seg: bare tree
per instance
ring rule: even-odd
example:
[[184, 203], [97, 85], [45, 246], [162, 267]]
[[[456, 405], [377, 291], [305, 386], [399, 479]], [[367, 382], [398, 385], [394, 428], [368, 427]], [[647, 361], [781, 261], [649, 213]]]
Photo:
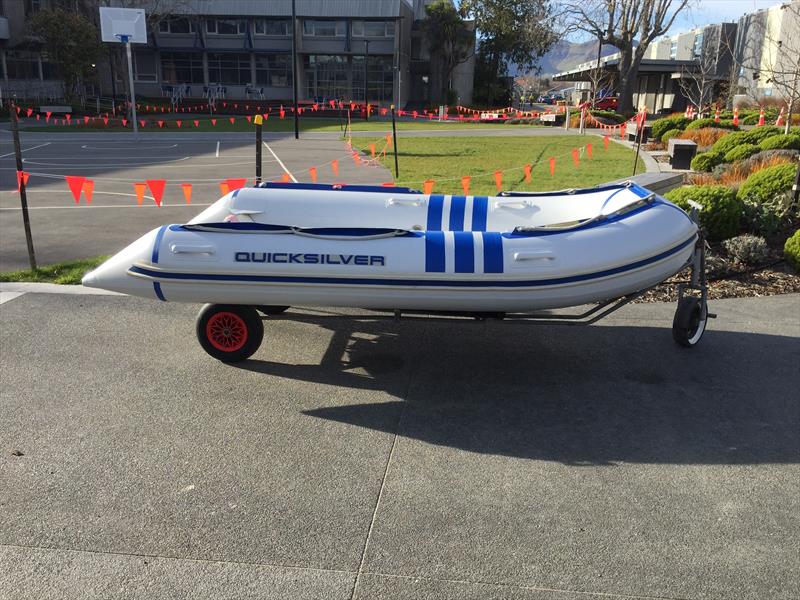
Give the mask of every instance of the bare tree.
[[601, 41], [612, 45], [620, 51], [619, 71], [619, 111], [625, 113], [633, 112], [633, 93], [641, 61], [651, 43], [670, 29], [676, 17], [687, 5], [690, 0], [570, 0], [563, 5], [562, 16], [566, 16], [570, 30], [587, 33]]
[[681, 76], [678, 82], [681, 91], [691, 104], [698, 107], [698, 118], [702, 118], [705, 111], [713, 100], [716, 87], [719, 80], [718, 71], [718, 62], [719, 56], [718, 52], [712, 50], [719, 46], [721, 36], [719, 28], [710, 27], [705, 30], [703, 45], [703, 50], [692, 66], [682, 66], [680, 72]]

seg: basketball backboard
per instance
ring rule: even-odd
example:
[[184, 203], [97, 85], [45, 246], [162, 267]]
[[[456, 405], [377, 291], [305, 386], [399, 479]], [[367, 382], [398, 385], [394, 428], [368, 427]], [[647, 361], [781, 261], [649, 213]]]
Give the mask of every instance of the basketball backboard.
[[121, 42], [127, 37], [129, 42], [147, 44], [147, 38], [145, 14], [144, 9], [133, 9], [100, 7], [101, 37], [102, 42]]

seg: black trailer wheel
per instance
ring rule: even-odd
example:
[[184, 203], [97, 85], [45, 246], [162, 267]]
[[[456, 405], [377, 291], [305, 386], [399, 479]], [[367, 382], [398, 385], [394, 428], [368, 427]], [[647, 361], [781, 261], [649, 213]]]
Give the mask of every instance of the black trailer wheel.
[[255, 307], [258, 311], [266, 315], [277, 315], [283, 313], [291, 307], [287, 306], [262, 305]]
[[201, 346], [211, 356], [221, 361], [230, 363], [242, 361], [250, 357], [259, 347], [263, 338], [263, 322], [254, 307], [239, 305], [223, 305], [207, 304], [201, 309], [196, 321], [196, 333]]
[[672, 331], [675, 342], [681, 346], [689, 348], [694, 347], [700, 340], [705, 330], [708, 317], [707, 306], [698, 298], [686, 296], [680, 299], [674, 318]]

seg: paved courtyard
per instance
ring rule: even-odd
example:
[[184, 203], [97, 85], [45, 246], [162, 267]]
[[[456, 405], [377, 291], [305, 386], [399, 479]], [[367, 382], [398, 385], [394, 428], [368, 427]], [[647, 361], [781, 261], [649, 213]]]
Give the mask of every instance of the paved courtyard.
[[631, 305], [600, 326], [581, 328], [490, 322], [429, 323], [380, 320], [365, 312], [295, 310], [267, 322], [264, 344], [251, 360], [234, 367], [215, 362], [202, 352], [192, 334], [197, 307], [114, 296], [12, 293], [6, 283], [0, 293], [0, 569], [0, 598], [407, 598], [578, 600], [620, 598], [794, 599], [800, 597], [800, 409], [796, 398], [800, 382], [800, 296], [714, 301], [718, 317], [695, 350], [678, 349], [669, 338], [673, 304]]

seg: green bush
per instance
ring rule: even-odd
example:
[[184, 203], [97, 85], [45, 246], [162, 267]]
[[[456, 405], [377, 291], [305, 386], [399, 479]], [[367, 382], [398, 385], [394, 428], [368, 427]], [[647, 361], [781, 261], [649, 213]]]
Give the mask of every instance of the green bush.
[[678, 128], [668, 130], [661, 135], [661, 141], [666, 144], [670, 138], [675, 137], [679, 135], [684, 131]]
[[624, 116], [620, 114], [613, 111], [605, 110], [593, 109], [589, 111], [591, 115], [597, 118], [617, 123], [618, 124], [623, 122], [626, 120]]
[[666, 198], [689, 213], [691, 207], [687, 201], [691, 200], [701, 205], [703, 209], [699, 214], [700, 223], [710, 241], [721, 241], [734, 236], [739, 232], [739, 225], [742, 212], [742, 205], [732, 190], [726, 186], [717, 185], [709, 186], [684, 186], [666, 193]]
[[725, 163], [731, 163], [743, 160], [759, 152], [760, 150], [759, 146], [755, 144], [750, 144], [744, 143], [736, 146], [725, 154]]
[[767, 137], [782, 133], [782, 130], [777, 127], [769, 125], [771, 126], [766, 126], [758, 127], [748, 131], [746, 131], [743, 139], [748, 143], [753, 143], [758, 144]]
[[762, 237], [749, 234], [744, 234], [729, 239], [722, 242], [722, 246], [734, 262], [746, 266], [756, 266], [764, 263], [770, 258], [771, 253], [767, 244], [766, 240]]
[[739, 187], [738, 196], [743, 202], [760, 203], [766, 202], [791, 189], [794, 182], [797, 167], [793, 164], [779, 164], [756, 172], [749, 176], [745, 182]]
[[800, 229], [798, 229], [793, 235], [786, 240], [784, 247], [784, 254], [787, 261], [799, 274], [800, 272]]
[[760, 142], [759, 146], [762, 150], [781, 149], [791, 149], [800, 150], [800, 135], [796, 134], [790, 134], [786, 135], [782, 134], [767, 137]]
[[724, 154], [714, 151], [705, 152], [697, 154], [692, 160], [690, 164], [692, 170], [704, 172], [711, 172], [715, 166], [721, 164], [724, 160]]
[[685, 127], [686, 130], [692, 130], [711, 127], [712, 128], [721, 128], [725, 129], [738, 130], [738, 126], [734, 125], [732, 121], [723, 121], [717, 122], [712, 118], [705, 118], [693, 121]]
[[662, 135], [666, 132], [672, 129], [684, 130], [691, 121], [690, 119], [680, 116], [676, 116], [674, 117], [668, 117], [659, 119], [654, 122], [652, 126], [652, 136], [657, 140], [662, 140]]
[[724, 155], [738, 145], [744, 143], [750, 143], [757, 144], [757, 141], [749, 141], [747, 137], [748, 132], [732, 132], [719, 139], [712, 147], [712, 151], [717, 152]]
[[[760, 115], [760, 111], [756, 110], [748, 114], [740, 119], [740, 123], [746, 125], [755, 125], [758, 123]], [[768, 123], [776, 121], [778, 115], [778, 111], [773, 109], [765, 111], [765, 122]]]

